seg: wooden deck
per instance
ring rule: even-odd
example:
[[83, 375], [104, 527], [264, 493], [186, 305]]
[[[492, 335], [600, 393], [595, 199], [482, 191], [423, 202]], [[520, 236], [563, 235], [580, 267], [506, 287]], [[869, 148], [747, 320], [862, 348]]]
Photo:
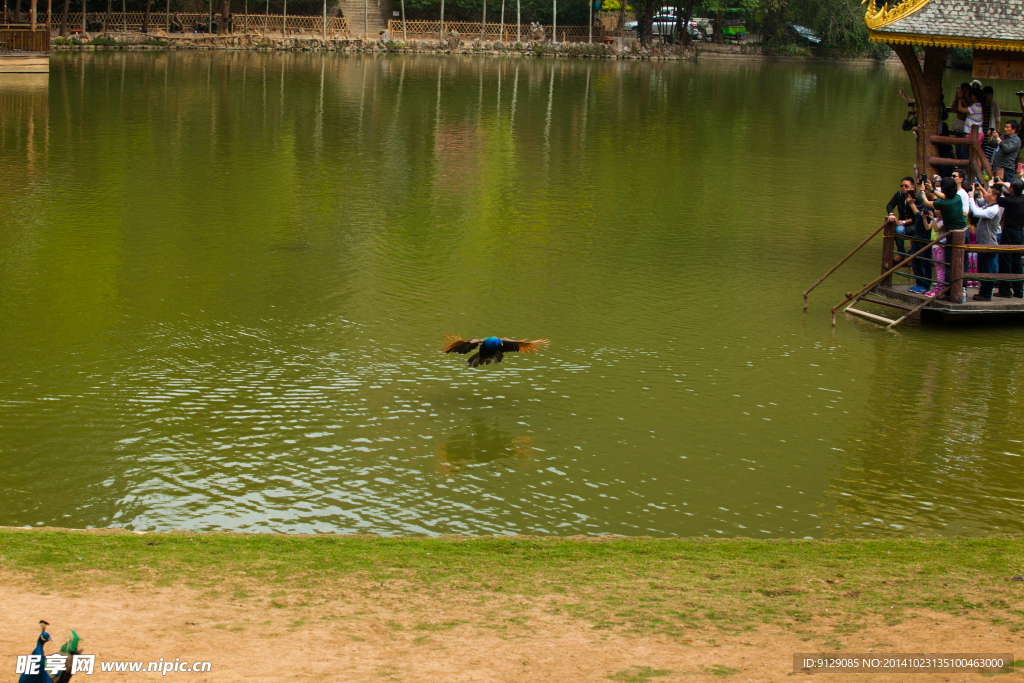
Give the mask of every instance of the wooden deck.
[[[967, 300], [962, 304], [954, 304], [947, 300], [935, 300], [921, 311], [921, 316], [934, 318], [967, 320], [973, 318], [1007, 318], [1024, 317], [1024, 299], [993, 297], [991, 302], [972, 301], [971, 297], [979, 292], [976, 287], [966, 288]], [[925, 301], [928, 297], [908, 291], [913, 281], [906, 284], [894, 284], [887, 286], [879, 286], [874, 289], [872, 295], [895, 302], [915, 306]], [[864, 301], [870, 304], [870, 299]]]
[[0, 73], [49, 73], [49, 54], [42, 52], [20, 52], [16, 53], [8, 52], [6, 53], [0, 53]]

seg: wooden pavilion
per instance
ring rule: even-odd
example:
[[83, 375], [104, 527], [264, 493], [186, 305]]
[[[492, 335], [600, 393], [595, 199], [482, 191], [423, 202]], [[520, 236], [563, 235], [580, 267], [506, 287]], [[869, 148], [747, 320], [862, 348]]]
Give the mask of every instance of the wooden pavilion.
[[5, 3], [4, 16], [0, 23], [0, 73], [48, 73], [51, 31], [51, 6], [47, 7], [45, 24], [38, 21], [36, 0], [32, 0], [28, 23], [7, 23], [7, 12]]
[[[935, 145], [946, 141], [937, 139], [941, 120], [942, 80], [947, 48], [962, 47], [974, 50], [973, 70], [975, 78], [1024, 80], [1024, 0], [908, 0], [879, 7], [870, 0], [865, 19], [872, 41], [888, 44], [902, 61], [912, 85], [920, 134], [917, 141], [917, 162], [920, 169], [932, 174], [939, 158]], [[988, 160], [973, 167], [980, 160], [971, 158], [972, 169], [980, 176]], [[962, 165], [945, 159], [940, 165]], [[923, 65], [917, 53], [922, 47], [924, 51]], [[1004, 113], [1003, 119], [1014, 114]]]
[[[994, 176], [989, 162], [973, 134], [966, 138], [954, 138], [940, 133], [943, 102], [942, 81], [947, 49], [960, 47], [973, 49], [973, 77], [987, 80], [1004, 79], [1024, 81], [1024, 0], [904, 0], [880, 6], [870, 0], [865, 19], [872, 41], [888, 44], [901, 60], [912, 85], [917, 122], [916, 161], [919, 170], [932, 176], [942, 167], [963, 167], [968, 177], [987, 179]], [[1024, 319], [1024, 302], [1017, 298], [977, 302], [966, 297], [965, 280], [1024, 280], [1024, 275], [965, 273], [965, 255], [969, 247], [965, 230], [951, 230], [898, 263], [894, 257], [895, 220], [887, 220], [803, 294], [806, 311], [808, 294], [880, 232], [883, 236], [881, 275], [832, 308], [833, 325], [839, 308], [890, 328], [919, 313], [947, 319], [1010, 316]], [[947, 240], [943, 245], [950, 255], [948, 281], [934, 282], [938, 295], [931, 298], [910, 291], [908, 283], [893, 282], [893, 275], [908, 275], [902, 271], [915, 258], [928, 258], [939, 239]], [[969, 151], [967, 160], [940, 157], [937, 145], [966, 145]], [[903, 311], [894, 319], [853, 306], [861, 302]], [[1024, 251], [1024, 246], [980, 247], [989, 251]], [[1002, 111], [1002, 120], [1022, 120], [1022, 112]], [[1020, 104], [1024, 110], [1024, 97], [1019, 96]]]

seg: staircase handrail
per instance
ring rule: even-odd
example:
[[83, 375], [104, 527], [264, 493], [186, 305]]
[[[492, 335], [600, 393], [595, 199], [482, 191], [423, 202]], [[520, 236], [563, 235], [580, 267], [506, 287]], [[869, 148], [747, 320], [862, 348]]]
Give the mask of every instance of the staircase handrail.
[[808, 295], [813, 290], [863, 247], [889, 224], [896, 221], [895, 217], [889, 216], [883, 224], [873, 232], [828, 271], [803, 293], [804, 304], [802, 310], [806, 311], [808, 307]]
[[909, 256], [888, 270], [884, 272], [878, 277], [855, 293], [848, 293], [845, 299], [831, 309], [832, 315], [832, 325], [835, 326], [836, 322], [836, 311], [842, 306], [855, 299], [876, 286], [883, 280], [890, 276], [918, 256], [922, 254], [933, 246], [939, 243], [948, 236], [948, 231], [942, 233], [920, 250]]

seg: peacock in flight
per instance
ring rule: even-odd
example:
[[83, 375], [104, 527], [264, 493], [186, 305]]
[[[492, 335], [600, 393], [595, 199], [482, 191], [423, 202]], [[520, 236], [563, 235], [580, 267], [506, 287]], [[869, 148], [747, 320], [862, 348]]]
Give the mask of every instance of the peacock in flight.
[[504, 353], [512, 352], [535, 353], [539, 351], [542, 346], [551, 343], [546, 338], [532, 341], [492, 337], [465, 340], [458, 336], [446, 335], [446, 344], [441, 348], [441, 352], [447, 354], [453, 352], [464, 354], [474, 350], [479, 346], [479, 351], [470, 356], [467, 362], [473, 368], [493, 362], [500, 363]]

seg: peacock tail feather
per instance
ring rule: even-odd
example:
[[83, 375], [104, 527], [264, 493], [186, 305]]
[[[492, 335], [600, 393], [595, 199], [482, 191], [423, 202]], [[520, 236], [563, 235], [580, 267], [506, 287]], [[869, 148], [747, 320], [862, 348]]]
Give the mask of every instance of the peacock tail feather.
[[61, 646], [60, 653], [67, 655], [73, 655], [77, 653], [80, 639], [75, 631], [71, 629], [71, 634], [65, 644]]

